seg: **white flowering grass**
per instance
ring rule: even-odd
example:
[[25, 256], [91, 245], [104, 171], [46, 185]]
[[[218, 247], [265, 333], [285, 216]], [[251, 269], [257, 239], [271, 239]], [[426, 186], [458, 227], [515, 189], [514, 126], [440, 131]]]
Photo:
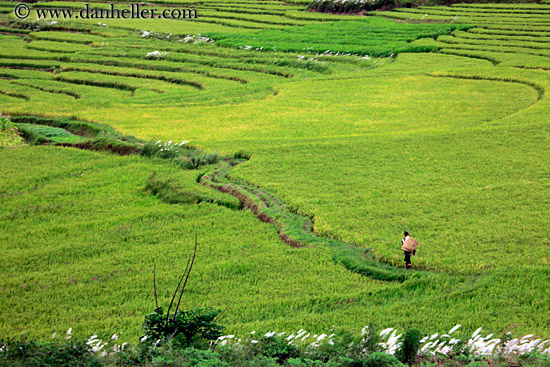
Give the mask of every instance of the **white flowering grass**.
[[[452, 351], [456, 353], [467, 353], [478, 356], [485, 356], [500, 355], [504, 357], [518, 356], [536, 352], [546, 355], [550, 355], [550, 340], [544, 341], [531, 335], [522, 336], [522, 338], [510, 339], [510, 333], [506, 334], [504, 340], [499, 338], [493, 338], [494, 334], [490, 334], [483, 336], [481, 327], [477, 329], [468, 340], [463, 340], [453, 337], [452, 334], [462, 326], [457, 325], [446, 334], [441, 335], [435, 334], [430, 337], [425, 337], [421, 341], [420, 353], [428, 355], [447, 354]], [[461, 341], [463, 344], [457, 351], [455, 346], [460, 345]]]
[[141, 29], [143, 30], [137, 30], [142, 38], [153, 38], [173, 41], [177, 42], [181, 42], [191, 44], [214, 44], [215, 42], [214, 40], [199, 33], [198, 34], [194, 34], [182, 36], [176, 35], [172, 33], [168, 33], [149, 31]]
[[172, 142], [171, 140], [167, 142], [162, 142], [162, 140], [158, 140], [155, 144], [159, 154], [163, 156], [166, 155], [177, 155], [180, 151], [181, 147], [182, 147], [190, 142], [187, 140], [183, 140], [179, 143]]
[[[432, 355], [467, 354], [475, 356], [500, 356], [506, 358], [524, 355], [535, 352], [545, 355], [550, 356], [550, 340], [544, 340], [533, 335], [526, 335], [520, 338], [511, 338], [511, 333], [506, 334], [503, 340], [493, 337], [493, 333], [483, 336], [481, 328], [477, 329], [468, 340], [462, 340], [452, 336], [462, 325], [457, 325], [444, 334], [437, 333], [425, 336], [420, 342], [418, 354], [428, 356]], [[254, 331], [244, 338], [239, 338], [234, 335], [221, 336], [212, 344], [234, 348], [241, 348], [248, 344], [258, 344], [263, 339], [276, 337], [280, 338], [290, 345], [294, 345], [305, 352], [314, 352], [325, 345], [334, 346], [336, 333], [324, 333], [312, 335], [302, 328], [296, 332], [288, 335], [284, 332], [270, 331], [262, 335]], [[96, 355], [103, 357], [121, 352], [129, 343], [116, 344], [120, 336], [116, 333], [102, 341], [96, 333], [86, 340], [86, 343]], [[394, 356], [401, 346], [402, 333], [393, 328], [387, 328], [378, 333], [379, 341], [376, 345], [380, 351]], [[368, 338], [372, 337], [372, 330], [367, 326], [361, 330], [362, 339], [358, 344], [360, 353], [365, 354], [372, 352], [361, 348], [368, 343]], [[65, 337], [66, 341], [72, 337], [72, 328], [68, 328]], [[57, 333], [53, 332], [51, 339], [56, 338]], [[140, 338], [140, 342], [144, 342], [147, 336]], [[352, 348], [353, 342], [348, 347]]]
[[[468, 354], [476, 356], [499, 356], [506, 357], [519, 356], [535, 352], [545, 355], [550, 355], [550, 340], [544, 340], [533, 335], [526, 335], [521, 338], [510, 339], [510, 332], [504, 340], [493, 338], [493, 334], [482, 336], [482, 328], [477, 329], [468, 339], [461, 339], [451, 335], [461, 328], [461, 325], [457, 325], [444, 334], [435, 333], [427, 336], [420, 340], [419, 355], [447, 355], [451, 353], [460, 354]], [[319, 335], [310, 333], [302, 328], [296, 332], [288, 335], [284, 332], [270, 331], [262, 336], [253, 331], [247, 337], [238, 338], [234, 335], [228, 335], [219, 337], [215, 344], [233, 347], [241, 347], [247, 344], [258, 344], [262, 338], [271, 338], [276, 336], [284, 339], [287, 344], [296, 346], [305, 351], [318, 349], [324, 345], [335, 345], [334, 334], [323, 333]], [[402, 345], [402, 333], [393, 328], [388, 328], [378, 332], [379, 341], [375, 346], [381, 351], [388, 354], [395, 355]], [[362, 329], [362, 340], [358, 343], [361, 353], [370, 352], [362, 346], [368, 345], [368, 340], [371, 336], [368, 326]], [[349, 347], [353, 347], [353, 342]]]
[[262, 338], [270, 338], [277, 337], [285, 340], [287, 344], [299, 347], [305, 350], [312, 349], [316, 349], [322, 346], [323, 344], [334, 345], [334, 341], [333, 339], [336, 334], [331, 334], [323, 333], [319, 335], [315, 334], [313, 335], [302, 329], [289, 335], [285, 332], [270, 331], [262, 335], [258, 335], [256, 331], [251, 332], [246, 338], [236, 338], [235, 335], [230, 335], [222, 336], [217, 339], [216, 344], [221, 345], [226, 345], [232, 347], [240, 347], [246, 344], [258, 344]]
[[142, 154], [151, 157], [156, 157], [164, 159], [178, 159], [179, 164], [184, 165], [181, 167], [190, 168], [195, 168], [203, 164], [212, 164], [218, 161], [219, 156], [215, 153], [205, 153], [192, 147], [187, 145], [190, 142], [187, 140], [183, 140], [180, 142], [166, 141], [159, 140], [155, 142], [152, 141], [146, 144], [143, 149]]
[[153, 51], [146, 54], [146, 58], [151, 59], [163, 59], [167, 54], [168, 56], [168, 52], [164, 51]]
[[191, 35], [187, 35], [177, 41], [181, 42], [195, 44], [214, 44], [214, 40], [208, 37], [204, 36], [203, 37], [200, 33], [198, 34]]
[[[86, 340], [85, 344], [89, 346], [92, 352], [99, 356], [104, 357], [110, 354], [117, 353], [121, 352], [128, 344], [127, 342], [120, 344], [115, 343], [119, 338], [119, 334], [115, 333], [110, 337], [105, 340], [99, 339], [98, 335], [96, 334], [93, 335]], [[66, 332], [64, 340], [68, 340], [72, 338], [73, 331], [71, 327]], [[58, 333], [54, 332], [51, 337], [51, 339], [55, 339]]]

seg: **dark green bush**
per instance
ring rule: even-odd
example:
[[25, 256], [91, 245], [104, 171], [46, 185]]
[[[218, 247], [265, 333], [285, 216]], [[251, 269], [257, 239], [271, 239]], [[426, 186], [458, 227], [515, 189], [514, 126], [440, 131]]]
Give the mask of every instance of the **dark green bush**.
[[550, 366], [550, 355], [543, 355], [539, 353], [533, 352], [528, 354], [520, 356], [517, 361], [521, 366], [526, 367], [546, 367]]
[[362, 362], [362, 367], [405, 367], [397, 358], [389, 354], [379, 352], [375, 352], [368, 355]]
[[170, 347], [164, 347], [162, 352], [152, 358], [151, 362], [153, 366], [167, 366], [204, 367], [230, 367], [227, 362], [220, 360], [220, 356], [219, 354], [209, 350], [202, 350], [191, 348], [183, 349]]
[[471, 362], [464, 367], [488, 367], [490, 366], [487, 362], [483, 361], [473, 361]]
[[251, 156], [251, 154], [250, 153], [243, 150], [239, 150], [234, 154], [234, 158], [236, 159], [249, 160]]
[[470, 355], [465, 355], [461, 354], [456, 356], [455, 355], [454, 360], [464, 365], [466, 365], [475, 360], [475, 358], [474, 357]]
[[293, 345], [289, 345], [287, 341], [283, 338], [273, 335], [275, 336], [269, 337], [264, 336], [257, 341], [259, 342], [253, 345], [251, 349], [254, 354], [261, 355], [272, 358], [275, 358], [281, 365], [285, 361], [290, 358], [295, 358], [299, 356], [299, 353], [297, 347]]
[[128, 347], [116, 354], [112, 354], [102, 359], [102, 366], [109, 367], [135, 367], [139, 366], [146, 367], [158, 367], [163, 366], [184, 367], [230, 367], [226, 361], [222, 360], [220, 354], [211, 350], [204, 350], [193, 348], [183, 348], [176, 346], [172, 343], [168, 342], [161, 347], [151, 348], [142, 345], [140, 349], [133, 346]]
[[419, 348], [420, 344], [421, 335], [419, 331], [415, 329], [410, 329], [405, 332], [402, 340], [402, 344], [400, 349], [398, 350], [397, 355], [398, 359], [402, 362], [410, 365], [414, 360]]
[[346, 359], [348, 357], [359, 358], [362, 350], [356, 350], [360, 348], [356, 348], [350, 347], [350, 345], [356, 345], [360, 341], [356, 338], [353, 338], [352, 333], [342, 333], [331, 337], [333, 344], [326, 343], [322, 343], [317, 347], [307, 351], [307, 357], [312, 360], [335, 363], [337, 361], [343, 366], [347, 365], [342, 358]]
[[199, 150], [191, 150], [188, 154], [177, 157], [174, 161], [178, 164], [184, 169], [195, 169], [201, 166], [217, 163], [219, 159], [219, 155], [217, 153], [213, 153], [203, 152]]
[[181, 348], [192, 347], [203, 349], [209, 345], [209, 342], [215, 340], [222, 335], [223, 326], [219, 325], [214, 322], [215, 318], [221, 313], [221, 310], [215, 310], [209, 307], [197, 308], [187, 311], [177, 311], [175, 317], [165, 315], [163, 309], [160, 308], [147, 315], [143, 324], [144, 335], [142, 338], [142, 344], [150, 347], [162, 345], [169, 343], [175, 347]]
[[220, 360], [220, 355], [210, 350], [200, 350], [192, 348], [189, 348], [182, 351], [182, 355], [183, 359], [187, 361], [189, 366], [206, 367], [221, 367], [230, 366], [227, 362]]
[[248, 340], [244, 342], [239, 347], [235, 348], [228, 346], [218, 346], [217, 349], [222, 355], [222, 359], [227, 361], [233, 366], [278, 366], [288, 360], [298, 358], [300, 353], [297, 347], [293, 345], [289, 345], [287, 341], [283, 338], [275, 336], [267, 337], [260, 334], [254, 339]]
[[318, 360], [306, 358], [302, 358], [290, 359], [285, 362], [284, 366], [293, 367], [350, 367], [361, 366], [361, 362], [347, 357], [342, 356], [338, 356], [333, 359], [325, 361]]
[[6, 367], [49, 366], [84, 367], [100, 366], [100, 361], [92, 352], [90, 347], [82, 341], [70, 341], [63, 344], [59, 344], [52, 342], [39, 342], [35, 340], [30, 340], [25, 336], [20, 339], [0, 342], [0, 367]]
[[265, 355], [256, 355], [249, 359], [246, 359], [239, 362], [238, 366], [241, 367], [279, 367], [280, 365], [278, 362], [277, 358], [264, 356]]

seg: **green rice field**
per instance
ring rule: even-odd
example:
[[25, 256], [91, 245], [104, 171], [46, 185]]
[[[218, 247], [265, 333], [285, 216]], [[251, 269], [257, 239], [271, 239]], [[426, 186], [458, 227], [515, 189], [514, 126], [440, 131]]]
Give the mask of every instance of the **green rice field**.
[[[220, 320], [228, 334], [244, 335], [257, 330], [358, 333], [367, 324], [404, 330], [412, 326], [428, 334], [461, 325], [465, 336], [482, 326], [485, 331], [550, 338], [550, 97], [550, 4], [460, 4], [366, 12], [365, 16], [306, 12], [309, 1], [211, 0], [166, 0], [150, 3], [158, 9], [195, 8], [197, 19], [36, 19], [36, 9], [82, 9], [84, 2], [35, 2], [28, 21], [14, 18], [14, 2], [0, 2], [0, 114], [10, 117], [30, 143], [0, 149], [0, 337], [14, 337], [27, 333], [43, 341], [72, 327], [76, 336], [121, 334], [122, 341], [137, 342], [145, 315], [154, 310], [153, 269], [155, 265], [159, 303], [168, 305], [198, 235], [198, 255], [181, 304], [186, 309], [206, 305], [221, 309], [233, 302]], [[196, 158], [166, 159], [137, 154], [147, 141], [183, 141], [221, 160], [195, 163]], [[405, 272], [401, 243], [403, 229], [421, 242], [411, 270]], [[153, 191], [151, 181], [168, 191]], [[126, 2], [116, 1], [117, 9], [127, 8]], [[105, 3], [90, 3], [90, 7], [107, 7]]]

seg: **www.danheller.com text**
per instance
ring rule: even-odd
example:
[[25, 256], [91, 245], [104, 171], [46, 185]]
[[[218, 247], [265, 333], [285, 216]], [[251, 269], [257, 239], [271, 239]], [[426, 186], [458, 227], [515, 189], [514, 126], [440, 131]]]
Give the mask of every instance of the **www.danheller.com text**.
[[19, 4], [14, 8], [14, 12], [17, 18], [24, 19], [30, 15], [31, 9], [35, 11], [38, 19], [57, 19], [61, 18], [68, 19], [194, 19], [198, 18], [198, 13], [196, 9], [180, 8], [173, 8], [157, 9], [139, 4], [129, 4], [128, 8], [116, 8], [114, 4], [109, 4], [108, 8], [91, 7], [86, 3], [82, 9], [60, 8], [37, 8], [33, 9], [26, 4]]

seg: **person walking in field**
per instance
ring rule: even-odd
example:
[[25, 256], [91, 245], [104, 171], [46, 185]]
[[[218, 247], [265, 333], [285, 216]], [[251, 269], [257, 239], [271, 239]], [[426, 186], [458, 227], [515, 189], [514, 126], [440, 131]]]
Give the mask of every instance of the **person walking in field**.
[[410, 269], [412, 268], [411, 259], [411, 255], [415, 256], [416, 252], [416, 248], [419, 242], [413, 238], [409, 236], [409, 232], [408, 231], [404, 231], [404, 236], [401, 241], [402, 247], [403, 252], [404, 250], [404, 260], [406, 265], [406, 269]]

